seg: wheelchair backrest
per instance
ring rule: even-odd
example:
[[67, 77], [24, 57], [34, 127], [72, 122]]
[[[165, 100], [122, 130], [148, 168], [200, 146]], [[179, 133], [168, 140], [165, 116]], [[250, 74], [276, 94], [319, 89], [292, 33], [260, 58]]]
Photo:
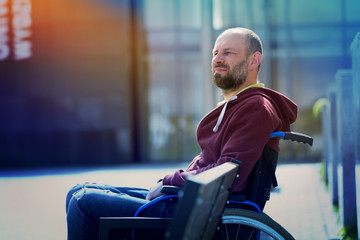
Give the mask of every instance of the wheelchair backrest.
[[[266, 201], [270, 199], [270, 193], [271, 189], [277, 186], [277, 182], [275, 172], [278, 160], [279, 153], [267, 146], [265, 146], [260, 157], [254, 167], [252, 171], [247, 180], [247, 184], [244, 190], [241, 194], [245, 195], [245, 200], [247, 200], [256, 203], [262, 211], [264, 208]], [[313, 142], [313, 138], [304, 134], [295, 132], [273, 132], [270, 137], [277, 137], [286, 140], [294, 141], [306, 144], [312, 146]]]
[[262, 154], [257, 162], [247, 180], [247, 185], [245, 191], [246, 200], [253, 202], [257, 204], [262, 211], [266, 203], [270, 198], [270, 193], [271, 189], [277, 186], [277, 182], [275, 172], [277, 164], [278, 158], [278, 152], [277, 152], [266, 146], [263, 151]]

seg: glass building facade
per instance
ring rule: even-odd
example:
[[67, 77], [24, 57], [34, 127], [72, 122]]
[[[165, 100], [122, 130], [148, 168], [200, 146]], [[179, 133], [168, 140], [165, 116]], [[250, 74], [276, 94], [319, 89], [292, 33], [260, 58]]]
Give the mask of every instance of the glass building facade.
[[[320, 134], [319, 122], [311, 116], [311, 112], [314, 102], [325, 95], [326, 86], [333, 82], [336, 70], [351, 68], [350, 45], [356, 33], [360, 31], [360, 0], [309, 1], [283, 0], [74, 0], [6, 0], [0, 3], [0, 167], [19, 167], [92, 164], [103, 165], [137, 162], [161, 162], [190, 161], [200, 150], [196, 143], [196, 130], [199, 120], [221, 100], [220, 92], [212, 85], [210, 71], [211, 53], [215, 38], [226, 28], [239, 26], [253, 29], [263, 41], [264, 55], [259, 78], [266, 86], [284, 93], [299, 105], [299, 119], [292, 129], [316, 136]], [[315, 146], [314, 150], [306, 153], [310, 156], [317, 156], [320, 147]]]

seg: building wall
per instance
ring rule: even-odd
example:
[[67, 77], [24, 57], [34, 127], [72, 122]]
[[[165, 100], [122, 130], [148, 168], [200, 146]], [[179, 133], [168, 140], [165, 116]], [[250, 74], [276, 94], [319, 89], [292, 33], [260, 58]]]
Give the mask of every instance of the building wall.
[[[221, 99], [220, 92], [215, 89], [209, 76], [212, 46], [217, 35], [227, 28], [238, 26], [251, 28], [261, 37], [264, 47], [264, 56], [259, 78], [267, 86], [282, 92], [298, 103], [300, 111], [299, 119], [292, 129], [316, 136], [320, 134], [319, 121], [313, 118], [311, 111], [314, 102], [325, 95], [325, 86], [331, 83], [337, 69], [351, 67], [350, 43], [360, 27], [360, 2], [355, 0], [311, 1], [283, 0], [279, 1], [253, 0], [107, 0], [100, 1], [92, 0], [7, 0], [0, 4], [0, 167], [17, 167], [96, 164], [117, 164], [132, 162], [190, 161], [199, 151], [195, 135], [198, 122]], [[313, 150], [305, 150], [308, 156], [316, 155], [320, 147], [316, 142]]]

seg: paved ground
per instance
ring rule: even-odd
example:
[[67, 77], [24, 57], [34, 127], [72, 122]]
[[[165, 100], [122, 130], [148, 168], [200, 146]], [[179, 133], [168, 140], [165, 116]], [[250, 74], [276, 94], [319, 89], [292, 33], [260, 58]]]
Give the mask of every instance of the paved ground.
[[278, 191], [273, 193], [270, 200], [266, 206], [264, 211], [289, 231], [296, 239], [312, 240], [331, 239], [339, 239], [338, 234], [341, 226], [337, 222], [337, 215], [334, 213], [329, 195], [320, 179], [320, 164], [300, 164], [298, 165], [280, 165], [277, 170], [277, 174], [279, 186]]
[[[138, 186], [147, 187], [165, 174], [184, 165], [164, 165], [155, 167], [148, 166], [134, 167], [121, 167], [114, 169], [103, 169], [93, 170], [89, 169], [73, 170], [62, 170], [10, 172], [0, 172], [0, 239], [15, 240], [66, 240], [65, 201], [67, 190], [78, 183], [87, 182], [94, 182], [125, 186]], [[280, 186], [279, 190], [273, 193], [266, 207], [265, 211], [287, 229], [297, 239], [301, 240], [316, 239], [340, 239], [337, 235], [340, 227], [337, 223], [337, 215], [333, 212], [329, 195], [320, 180], [320, 164], [303, 164], [293, 165], [279, 165], [277, 171], [278, 181]]]

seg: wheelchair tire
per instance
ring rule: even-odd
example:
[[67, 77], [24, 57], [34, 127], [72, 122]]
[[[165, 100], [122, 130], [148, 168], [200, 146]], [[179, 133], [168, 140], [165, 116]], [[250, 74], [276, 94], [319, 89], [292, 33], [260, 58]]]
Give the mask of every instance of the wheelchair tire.
[[265, 239], [288, 240], [294, 240], [293, 236], [289, 232], [267, 215], [264, 213], [258, 213], [250, 210], [235, 208], [226, 208], [222, 217], [221, 223], [220, 227], [221, 235], [220, 239], [236, 240], [241, 239]]

